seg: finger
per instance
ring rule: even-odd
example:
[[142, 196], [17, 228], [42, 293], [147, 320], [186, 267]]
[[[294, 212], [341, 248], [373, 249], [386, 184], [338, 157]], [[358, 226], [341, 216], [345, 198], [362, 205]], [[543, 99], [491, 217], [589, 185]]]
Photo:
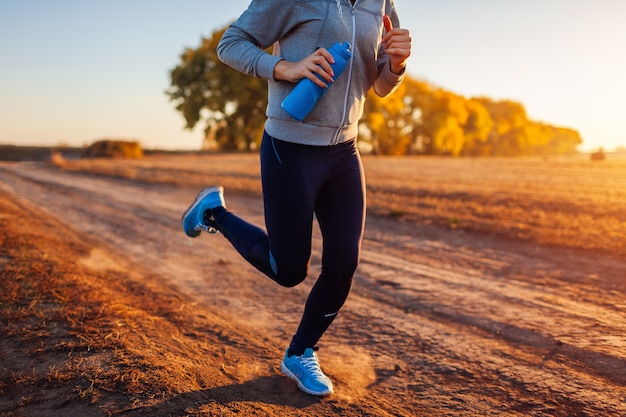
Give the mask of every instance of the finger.
[[392, 35], [391, 33], [393, 30], [393, 25], [389, 16], [385, 14], [383, 17], [383, 24], [385, 29], [385, 33], [384, 33], [382, 42], [385, 44], [387, 43]]
[[319, 64], [319, 66], [323, 69], [325, 77], [329, 82], [333, 82], [334, 72], [329, 62], [325, 59], [323, 59]]
[[333, 82], [334, 72], [331, 66], [331, 63], [334, 63], [334, 59], [331, 53], [324, 48], [319, 48], [313, 55], [313, 60], [312, 62], [316, 65], [310, 70], [318, 74], [328, 82]]
[[389, 16], [385, 14], [383, 17], [383, 22], [386, 32], [390, 32], [393, 28], [393, 26], [391, 20]]
[[410, 49], [408, 48], [400, 47], [402, 48], [391, 48], [386, 51], [390, 56], [394, 56], [396, 60], [397, 59], [401, 59], [399, 60], [405, 59], [409, 57], [411, 53]]
[[315, 65], [311, 70], [311, 74], [309, 78], [314, 81], [321, 86], [325, 86], [330, 83], [334, 82], [333, 77], [320, 65]]
[[386, 45], [388, 48], [392, 45], [401, 44], [411, 44], [411, 38], [408, 31], [402, 32], [402, 29], [394, 29], [393, 35], [388, 36], [385, 40]]
[[393, 49], [406, 47], [410, 48], [411, 42], [411, 38], [408, 30], [404, 29], [395, 29], [391, 32], [386, 34], [383, 40], [384, 47], [386, 52], [389, 53]]
[[315, 54], [323, 56], [329, 63], [333, 64], [335, 61], [334, 62], [334, 58], [332, 55], [327, 49], [323, 48], [318, 48], [315, 53]]
[[322, 88], [327, 88], [329, 83], [322, 81], [323, 80], [319, 78], [321, 77], [316, 76], [314, 72], [311, 72], [309, 76], [308, 74], [306, 78], [307, 78], [313, 82], [313, 83]]
[[411, 44], [410, 40], [407, 42], [394, 42], [386, 46], [385, 52], [390, 55], [395, 55], [399, 57], [406, 57], [410, 56], [411, 50]]
[[304, 76], [312, 81], [316, 84], [321, 87], [326, 87], [330, 83], [334, 81], [329, 71], [333, 72], [325, 58], [320, 55], [315, 55], [310, 57], [310, 58], [306, 64], [306, 72]]

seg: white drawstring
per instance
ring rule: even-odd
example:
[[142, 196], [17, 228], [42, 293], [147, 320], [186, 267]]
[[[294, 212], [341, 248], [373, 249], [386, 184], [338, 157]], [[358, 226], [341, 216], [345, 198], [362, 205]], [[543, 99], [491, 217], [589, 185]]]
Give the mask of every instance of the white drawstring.
[[341, 4], [341, 0], [336, 0], [337, 5], [340, 17], [340, 19], [343, 19], [342, 8]]

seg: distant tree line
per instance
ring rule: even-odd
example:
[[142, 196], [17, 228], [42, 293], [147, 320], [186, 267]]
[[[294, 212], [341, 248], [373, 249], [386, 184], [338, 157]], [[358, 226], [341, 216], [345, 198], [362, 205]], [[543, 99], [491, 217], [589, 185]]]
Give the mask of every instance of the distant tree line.
[[[359, 141], [373, 153], [384, 155], [406, 155], [410, 154], [488, 156], [550, 155], [574, 153], [582, 141], [578, 131], [529, 120], [522, 104], [509, 100], [495, 101], [486, 97], [467, 98], [407, 76], [396, 93], [386, 98], [381, 98], [372, 93], [366, 102], [364, 117], [361, 121]], [[267, 84], [265, 80], [247, 76], [221, 63], [217, 57], [216, 48], [225, 28], [213, 33], [210, 38], [203, 38], [199, 47], [186, 49], [180, 56], [180, 61], [170, 72], [170, 88], [165, 92], [185, 119], [187, 128], [192, 129], [201, 121], [204, 125], [205, 138], [203, 148], [244, 151], [258, 149], [265, 118], [265, 110], [267, 103]]]
[[138, 141], [131, 140], [111, 139], [100, 139], [83, 149], [82, 154], [83, 157], [92, 158], [142, 158], [144, 154], [141, 146]]

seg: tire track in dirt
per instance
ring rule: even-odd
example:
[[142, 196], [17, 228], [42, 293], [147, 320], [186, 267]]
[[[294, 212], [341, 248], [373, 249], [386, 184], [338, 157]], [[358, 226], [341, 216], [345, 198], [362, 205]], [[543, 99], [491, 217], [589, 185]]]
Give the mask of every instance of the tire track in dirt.
[[[588, 338], [601, 337], [611, 332], [618, 334], [626, 334], [626, 324], [624, 320], [624, 304], [601, 306], [589, 300], [575, 299], [576, 293], [564, 293], [562, 289], [557, 290], [549, 287], [541, 287], [518, 280], [501, 280], [497, 283], [495, 278], [476, 271], [468, 270], [454, 271], [431, 267], [418, 263], [404, 260], [402, 253], [383, 254], [379, 251], [368, 250], [364, 254], [364, 258], [372, 267], [371, 277], [384, 276], [377, 282], [393, 288], [393, 297], [399, 299], [407, 298], [408, 309], [417, 294], [425, 293], [429, 296], [427, 300], [423, 295], [420, 303], [433, 306], [445, 302], [447, 306], [468, 317], [481, 317], [489, 321], [516, 322], [525, 328], [555, 335], [563, 335], [567, 342], [589, 350], [599, 349], [604, 353], [614, 355], [619, 359], [626, 360], [626, 350], [623, 341], [615, 340], [615, 345], [599, 346], [592, 341], [576, 338], [568, 338], [568, 334], [579, 329], [585, 329]], [[523, 315], [528, 310], [539, 312], [531, 316]], [[480, 318], [471, 323], [480, 327]]]
[[[419, 334], [416, 342], [439, 350], [444, 364], [452, 358], [463, 358], [452, 374], [471, 377], [469, 382], [479, 377], [499, 376], [490, 381], [493, 389], [485, 400], [502, 384], [523, 388], [518, 395], [527, 398], [530, 405], [538, 398], [550, 398], [550, 393], [576, 398], [579, 404], [589, 404], [599, 397], [612, 404], [610, 409], [623, 410], [626, 367], [624, 329], [624, 296], [616, 291], [607, 292], [583, 285], [564, 287], [544, 277], [541, 284], [532, 279], [500, 277], [482, 272], [485, 268], [454, 267], [442, 257], [439, 264], [428, 266], [430, 254], [415, 254], [403, 247], [398, 249], [379, 241], [369, 241], [360, 270], [369, 277], [360, 284], [368, 288], [370, 297], [388, 302], [375, 303], [363, 309], [371, 311], [377, 305], [396, 306], [397, 326], [391, 334]], [[405, 246], [417, 246], [409, 236], [398, 236]], [[617, 390], [606, 396], [607, 379]], [[484, 254], [477, 250], [474, 257], [477, 263], [483, 260]], [[419, 328], [405, 325], [413, 319], [420, 321]], [[389, 322], [389, 312], [382, 311], [382, 322]], [[603, 414], [602, 407], [592, 407], [595, 413]], [[400, 338], [385, 340], [386, 344], [397, 343]], [[425, 371], [423, 366], [414, 368], [416, 373]], [[585, 382], [581, 382], [580, 374], [586, 374]], [[486, 263], [498, 263], [485, 258]], [[622, 279], [616, 274], [613, 279]]]
[[[126, 256], [168, 279], [182, 290], [196, 297], [203, 297], [214, 305], [236, 309], [243, 308], [239, 312], [243, 319], [264, 321], [262, 312], [229, 295], [233, 289], [231, 283], [219, 277], [228, 275], [234, 260], [238, 260], [224, 239], [196, 239], [191, 242], [183, 235], [180, 226], [180, 215], [194, 196], [195, 190], [134, 184], [130, 181], [67, 173], [43, 168], [35, 163], [12, 173], [15, 195], [37, 205], [52, 216], [63, 219], [71, 228], [102, 243], [111, 256]], [[256, 280], [250, 277], [236, 288], [237, 292], [253, 287]], [[258, 295], [252, 288], [245, 296], [252, 299]]]
[[[495, 388], [508, 385], [511, 390], [519, 389], [516, 398], [526, 398], [529, 403], [535, 402], [538, 397], [545, 397], [545, 391], [568, 393], [582, 404], [593, 403], [594, 399], [605, 396], [607, 379], [618, 387], [624, 385], [625, 362], [621, 357], [584, 350], [551, 337], [549, 327], [527, 327], [523, 320], [508, 320], [498, 313], [522, 304], [521, 310], [532, 312], [532, 316], [552, 314], [549, 310], [503, 294], [472, 289], [472, 285], [461, 286], [455, 281], [450, 289], [445, 274], [437, 271], [432, 275], [420, 268], [417, 274], [412, 266], [410, 274], [398, 266], [397, 258], [381, 256], [377, 253], [363, 256], [367, 260], [360, 270], [374, 278], [380, 270], [404, 273], [402, 281], [419, 280], [419, 275], [425, 276], [429, 282], [442, 280], [441, 284], [423, 286], [417, 304], [414, 293], [397, 284], [391, 289], [380, 289], [370, 280], [360, 283], [371, 291], [359, 311], [368, 311], [370, 320], [376, 320], [375, 328], [388, 328], [385, 338], [377, 334], [369, 335], [371, 346], [382, 346], [380, 354], [384, 355], [385, 347], [403, 345], [402, 362], [397, 362], [388, 368], [405, 369], [408, 374], [417, 376], [431, 373], [449, 374], [458, 380], [466, 380], [467, 384], [478, 383], [491, 388], [483, 400], [491, 400]], [[604, 399], [617, 408], [621, 407], [623, 397], [613, 398], [608, 396]], [[466, 299], [455, 294], [478, 293]], [[589, 373], [583, 384], [579, 378], [580, 373]], [[424, 362], [423, 351], [429, 351], [430, 360]], [[367, 316], [353, 321], [360, 322], [368, 321]], [[406, 344], [405, 340], [415, 340], [415, 345]], [[474, 391], [471, 396], [474, 401], [478, 394]], [[369, 260], [376, 260], [376, 264], [368, 265]], [[473, 308], [465, 313], [467, 304]], [[451, 382], [444, 384], [449, 391]], [[475, 305], [482, 297], [483, 303]], [[376, 302], [367, 302], [370, 297]]]
[[[362, 262], [349, 303], [325, 339], [323, 364], [338, 386], [335, 407], [345, 413], [356, 406], [366, 415], [368, 408], [388, 410], [389, 415], [408, 415], [405, 410], [421, 410], [438, 415], [546, 415], [619, 415], [626, 412], [626, 358], [624, 293], [604, 291], [589, 284], [563, 285], [569, 274], [579, 276], [566, 265], [547, 261], [535, 267], [526, 264], [534, 262], [523, 253], [511, 255], [497, 245], [466, 250], [456, 259], [459, 247], [471, 247], [473, 236], [462, 242], [447, 241], [449, 232], [436, 236], [437, 245], [424, 245], [424, 237], [407, 232], [395, 222], [394, 231], [386, 231], [387, 222], [370, 217], [363, 247]], [[281, 350], [296, 324], [312, 279], [297, 289], [282, 289], [262, 278], [242, 262], [223, 238], [196, 238], [190, 248], [180, 229], [179, 217], [197, 190], [165, 185], [148, 185], [120, 179], [70, 173], [39, 163], [0, 165], [1, 190], [43, 210], [98, 243], [111, 259], [119, 256], [142, 265], [209, 307], [268, 339], [269, 344]], [[235, 195], [226, 197], [229, 205], [257, 224], [262, 224], [262, 211], [258, 200]], [[312, 276], [319, 261], [319, 233], [315, 236]], [[559, 279], [544, 271], [560, 267]]]

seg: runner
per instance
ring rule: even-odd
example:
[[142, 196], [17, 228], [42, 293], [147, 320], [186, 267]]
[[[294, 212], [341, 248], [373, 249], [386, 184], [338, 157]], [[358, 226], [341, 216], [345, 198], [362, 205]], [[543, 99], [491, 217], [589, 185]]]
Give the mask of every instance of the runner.
[[[297, 383], [299, 388], [312, 395], [330, 395], [334, 385], [322, 371], [317, 358], [317, 343], [336, 317], [347, 298], [358, 263], [365, 219], [365, 180], [356, 141], [359, 120], [363, 113], [364, 101], [370, 88], [381, 97], [391, 94], [402, 81], [411, 44], [409, 31], [398, 28], [398, 18], [393, 0], [277, 0], [271, 1], [253, 0], [246, 11], [225, 32], [218, 46], [218, 55], [223, 62], [249, 75], [268, 79], [269, 91], [266, 123], [260, 150], [261, 177], [265, 215], [265, 230], [251, 224], [227, 210], [222, 186], [213, 186], [201, 190], [182, 218], [184, 233], [195, 238], [202, 232], [222, 233], [248, 262], [280, 285], [287, 287], [296, 286], [306, 278], [310, 264], [313, 215], [317, 218], [323, 237], [322, 271], [309, 294], [301, 321], [284, 356], [280, 369]], [[297, 82], [307, 77], [321, 87], [328, 88], [309, 115], [301, 122], [290, 117], [280, 105]], [[327, 49], [337, 42], [350, 42], [352, 57], [345, 70], [334, 79], [333, 58]], [[273, 55], [263, 51], [273, 45]]]

